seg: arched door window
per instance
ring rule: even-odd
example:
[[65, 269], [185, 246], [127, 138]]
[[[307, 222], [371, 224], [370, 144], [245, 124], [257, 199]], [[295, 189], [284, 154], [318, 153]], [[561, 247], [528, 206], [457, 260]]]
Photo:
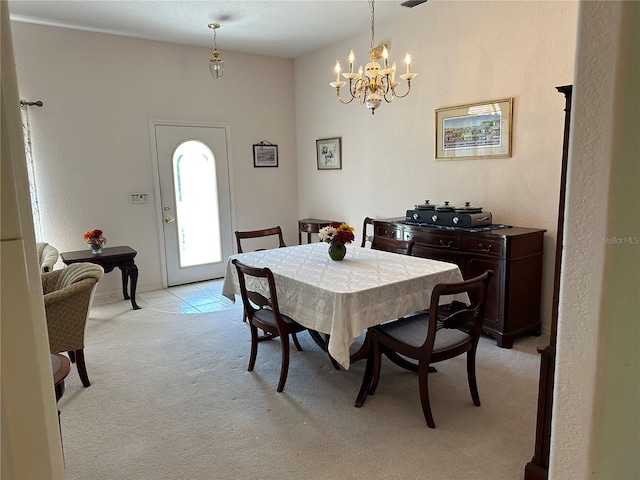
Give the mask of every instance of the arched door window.
[[178, 146], [173, 155], [173, 175], [179, 251], [179, 264], [180, 268], [218, 262], [222, 261], [222, 254], [215, 158], [210, 148], [199, 140], [187, 140]]

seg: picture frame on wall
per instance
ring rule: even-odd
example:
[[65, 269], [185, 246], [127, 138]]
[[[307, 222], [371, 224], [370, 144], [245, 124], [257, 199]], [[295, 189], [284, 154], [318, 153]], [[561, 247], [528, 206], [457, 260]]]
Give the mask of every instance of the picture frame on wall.
[[473, 159], [488, 158], [512, 157], [512, 126], [513, 98], [504, 99], [436, 109], [435, 114], [436, 135], [435, 150], [436, 160]]
[[253, 145], [253, 153], [254, 167], [278, 167], [278, 146], [264, 141]]
[[342, 169], [341, 142], [341, 137], [335, 137], [333, 138], [329, 138], [316, 140], [317, 168], [319, 170], [329, 170]]

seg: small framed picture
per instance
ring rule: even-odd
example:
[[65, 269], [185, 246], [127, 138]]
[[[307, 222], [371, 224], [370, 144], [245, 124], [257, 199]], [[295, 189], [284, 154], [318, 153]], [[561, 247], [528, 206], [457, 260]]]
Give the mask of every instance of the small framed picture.
[[278, 149], [277, 145], [268, 144], [262, 141], [261, 143], [253, 145], [253, 151], [254, 167], [278, 167]]
[[468, 159], [511, 157], [511, 151], [513, 98], [436, 109], [436, 159], [441, 160]]
[[316, 141], [317, 165], [318, 170], [342, 169], [341, 148], [341, 137], [336, 137], [334, 138], [320, 139]]

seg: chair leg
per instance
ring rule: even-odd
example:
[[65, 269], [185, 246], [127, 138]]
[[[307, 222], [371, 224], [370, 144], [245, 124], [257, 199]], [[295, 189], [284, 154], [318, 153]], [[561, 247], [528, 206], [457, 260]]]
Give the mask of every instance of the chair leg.
[[277, 392], [282, 392], [284, 388], [288, 373], [289, 361], [289, 339], [288, 335], [281, 335], [281, 348], [282, 354], [281, 367], [280, 378], [277, 389]]
[[475, 367], [475, 356], [477, 344], [472, 349], [467, 352], [467, 370], [469, 387], [473, 402], [475, 406], [481, 406], [477, 386], [476, 374]]
[[71, 363], [75, 363], [76, 362], [75, 351], [69, 351], [67, 352]]
[[433, 418], [431, 410], [430, 405], [428, 390], [428, 384], [429, 364], [424, 364], [426, 365], [420, 364], [418, 373], [419, 377], [419, 390], [422, 408], [424, 416], [428, 426], [431, 428], [435, 428], [435, 424]]
[[257, 355], [258, 341], [259, 341], [257, 328], [252, 324], [250, 320], [249, 321], [250, 330], [251, 336], [251, 345], [249, 363], [247, 371], [253, 371]]
[[88, 377], [84, 356], [83, 349], [79, 349], [74, 352], [75, 356], [76, 364], [79, 375], [81, 380], [84, 387], [89, 387], [91, 384]]

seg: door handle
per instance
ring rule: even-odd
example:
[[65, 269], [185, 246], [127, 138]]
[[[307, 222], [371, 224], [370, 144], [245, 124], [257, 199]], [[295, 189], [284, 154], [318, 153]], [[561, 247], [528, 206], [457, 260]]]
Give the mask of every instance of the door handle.
[[171, 217], [165, 217], [164, 220], [164, 222], [168, 224], [174, 222], [175, 222], [176, 219]]

